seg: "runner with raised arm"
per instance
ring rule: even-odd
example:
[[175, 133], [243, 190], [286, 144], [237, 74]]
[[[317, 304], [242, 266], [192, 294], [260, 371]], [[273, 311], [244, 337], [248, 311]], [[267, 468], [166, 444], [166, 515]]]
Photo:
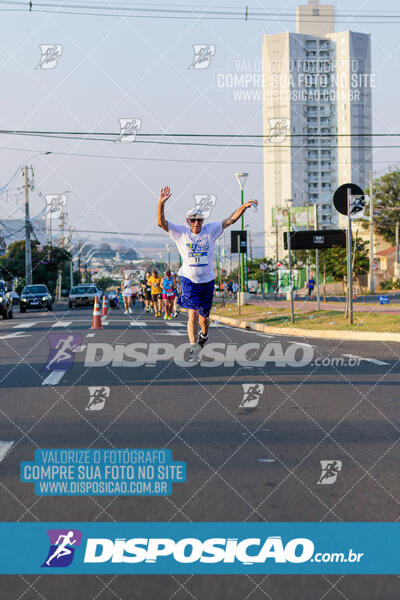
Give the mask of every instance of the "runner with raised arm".
[[249, 200], [234, 211], [230, 217], [218, 222], [204, 224], [204, 214], [196, 208], [190, 210], [186, 215], [187, 225], [178, 225], [166, 220], [164, 212], [165, 204], [172, 194], [168, 186], [161, 189], [157, 209], [157, 225], [165, 230], [177, 246], [182, 260], [182, 265], [178, 273], [181, 278], [182, 293], [178, 301], [179, 305], [187, 309], [189, 314], [187, 329], [191, 346], [190, 353], [190, 360], [197, 360], [198, 354], [208, 339], [209, 317], [213, 299], [214, 285], [213, 255], [215, 242], [222, 233], [224, 229], [233, 224], [241, 217], [245, 210], [254, 204], [258, 204], [257, 200]]

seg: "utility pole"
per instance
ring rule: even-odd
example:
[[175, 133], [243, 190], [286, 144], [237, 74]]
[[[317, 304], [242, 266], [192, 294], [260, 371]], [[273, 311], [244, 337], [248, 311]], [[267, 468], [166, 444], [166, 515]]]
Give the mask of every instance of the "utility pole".
[[399, 263], [399, 258], [400, 254], [399, 247], [399, 221], [396, 221], [396, 236], [395, 240], [396, 248], [396, 262]]
[[[317, 311], [321, 310], [320, 309], [320, 288], [319, 267], [319, 250], [318, 247], [315, 251], [316, 263], [316, 276], [317, 298]], [[314, 207], [315, 213], [315, 229], [318, 230], [318, 208], [316, 203]]]
[[[56, 287], [56, 299], [59, 300], [61, 299], [62, 279], [62, 272], [63, 268], [62, 265], [58, 267], [58, 269]], [[64, 211], [60, 216], [60, 238], [59, 247], [63, 249], [64, 241], [65, 216], [65, 215]]]
[[[307, 273], [307, 282], [310, 278], [311, 280], [310, 265], [310, 250], [307, 250], [307, 265], [306, 269]], [[309, 202], [306, 202], [307, 212], [307, 231], [309, 231]]]
[[28, 285], [32, 284], [32, 263], [31, 244], [31, 240], [30, 236], [31, 232], [31, 227], [29, 211], [29, 189], [28, 170], [28, 166], [24, 166], [24, 179], [25, 201], [25, 284]]
[[276, 270], [276, 293], [278, 293], [279, 287], [279, 276], [278, 269], [277, 265], [279, 261], [279, 250], [278, 229], [278, 224], [276, 220], [275, 222], [275, 241], [276, 245], [275, 250]]
[[370, 174], [369, 194], [370, 198], [370, 293], [373, 294], [375, 293], [375, 276], [373, 267], [374, 257], [374, 228], [373, 197], [373, 174], [371, 169]]
[[349, 187], [347, 190], [347, 206], [348, 224], [347, 247], [347, 278], [348, 298], [349, 316], [350, 324], [353, 324], [353, 272], [352, 249], [352, 237], [351, 202], [351, 190]]
[[291, 246], [291, 235], [290, 212], [290, 208], [288, 205], [288, 252], [289, 274], [289, 279], [290, 299], [291, 321], [294, 324], [294, 309], [293, 292], [292, 273], [292, 269]]

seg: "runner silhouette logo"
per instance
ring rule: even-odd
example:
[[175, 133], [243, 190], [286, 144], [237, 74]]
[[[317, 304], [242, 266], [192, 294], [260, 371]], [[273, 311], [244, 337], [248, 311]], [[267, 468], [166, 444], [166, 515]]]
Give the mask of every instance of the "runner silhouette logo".
[[74, 556], [76, 547], [80, 546], [82, 538], [82, 533], [80, 530], [56, 529], [47, 530], [50, 542], [50, 546], [48, 554], [42, 566], [46, 568], [48, 567], [53, 568], [67, 567], [72, 563]]
[[69, 370], [73, 365], [75, 353], [80, 351], [82, 346], [82, 338], [80, 334], [60, 333], [52, 333], [47, 336], [49, 344], [49, 354], [47, 362], [43, 370], [44, 372], [64, 370], [65, 371]]

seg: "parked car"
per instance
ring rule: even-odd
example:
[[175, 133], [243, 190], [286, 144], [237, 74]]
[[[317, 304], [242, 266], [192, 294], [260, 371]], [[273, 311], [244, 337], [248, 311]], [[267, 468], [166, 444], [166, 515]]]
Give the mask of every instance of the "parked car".
[[20, 298], [19, 294], [14, 291], [11, 291], [12, 301], [13, 299], [13, 305], [15, 305], [19, 304]]
[[11, 291], [8, 291], [5, 281], [0, 281], [0, 313], [4, 319], [13, 318], [13, 302], [11, 294]]
[[20, 298], [20, 312], [25, 313], [27, 309], [36, 308], [52, 311], [52, 305], [53, 299], [46, 285], [44, 284], [34, 284], [32, 285], [28, 285], [23, 288]]
[[101, 290], [97, 286], [93, 284], [81, 284], [76, 286], [75, 286], [70, 290], [69, 299], [69, 308], [71, 309], [80, 306], [92, 306], [94, 302], [96, 296], [100, 302]]

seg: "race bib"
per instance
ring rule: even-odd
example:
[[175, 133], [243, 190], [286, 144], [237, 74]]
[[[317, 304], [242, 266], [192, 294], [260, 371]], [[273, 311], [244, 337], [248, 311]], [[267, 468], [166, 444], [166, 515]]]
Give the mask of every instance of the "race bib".
[[189, 262], [191, 267], [204, 267], [208, 266], [208, 255], [209, 243], [191, 243], [187, 244], [188, 248], [188, 252]]

